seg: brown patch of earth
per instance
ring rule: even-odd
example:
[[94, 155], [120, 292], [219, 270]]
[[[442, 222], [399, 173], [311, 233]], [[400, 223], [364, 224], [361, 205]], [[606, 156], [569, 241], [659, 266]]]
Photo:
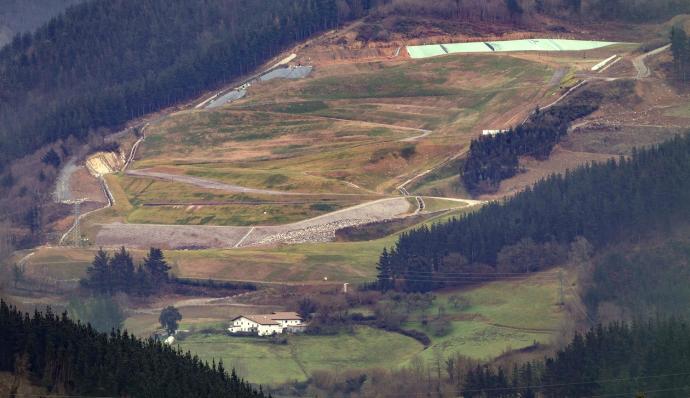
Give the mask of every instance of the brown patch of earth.
[[507, 196], [511, 196], [521, 191], [539, 181], [555, 173], [564, 173], [568, 170], [573, 170], [582, 165], [592, 162], [603, 162], [615, 156], [610, 154], [579, 152], [573, 152], [557, 146], [552, 153], [549, 159], [545, 161], [539, 161], [533, 158], [525, 157], [520, 159], [520, 165], [526, 171], [501, 182], [499, 189], [496, 193], [483, 195], [478, 198], [481, 200], [497, 200]]
[[81, 167], [70, 176], [70, 189], [72, 197], [77, 198], [84, 198], [88, 201], [102, 203], [107, 203], [107, 199], [99, 180], [91, 175], [84, 167]]

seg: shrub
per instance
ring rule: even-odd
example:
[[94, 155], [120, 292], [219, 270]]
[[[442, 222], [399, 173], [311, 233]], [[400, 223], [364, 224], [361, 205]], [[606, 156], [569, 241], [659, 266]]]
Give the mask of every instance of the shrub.
[[408, 160], [413, 156], [416, 154], [416, 146], [414, 145], [408, 145], [403, 148], [402, 148], [400, 152], [400, 156], [406, 160]]

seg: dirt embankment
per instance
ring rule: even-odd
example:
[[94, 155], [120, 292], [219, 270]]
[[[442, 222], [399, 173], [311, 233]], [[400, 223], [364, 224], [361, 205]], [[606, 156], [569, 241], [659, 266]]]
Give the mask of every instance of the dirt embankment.
[[86, 160], [85, 165], [91, 174], [96, 177], [100, 177], [106, 174], [114, 173], [121, 169], [125, 162], [124, 154], [112, 152], [99, 152], [92, 155]]

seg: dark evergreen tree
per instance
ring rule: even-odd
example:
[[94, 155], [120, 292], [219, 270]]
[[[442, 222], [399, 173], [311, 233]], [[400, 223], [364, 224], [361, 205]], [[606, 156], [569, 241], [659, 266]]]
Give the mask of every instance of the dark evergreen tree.
[[213, 368], [188, 352], [184, 354], [180, 351], [152, 339], [140, 340], [125, 332], [100, 333], [87, 324], [75, 323], [65, 315], [56, 316], [49, 310], [44, 313], [25, 314], [0, 301], [0, 372], [25, 371], [24, 377], [47, 390], [51, 395], [185, 398], [189, 397], [258, 398], [265, 396], [246, 382], [238, 378], [234, 371], [229, 376], [225, 371], [222, 363]]
[[102, 248], [98, 251], [91, 266], [87, 270], [87, 275], [81, 282], [84, 287], [91, 289], [96, 293], [111, 294], [117, 292], [122, 292], [140, 295], [148, 295], [161, 292], [169, 282], [168, 270], [170, 269], [161, 250], [156, 248], [151, 248], [143, 264], [135, 267], [132, 257], [123, 246], [111, 257]]
[[683, 28], [679, 26], [674, 26], [671, 30], [671, 49], [673, 56], [675, 73], [683, 82], [687, 82], [690, 77], [690, 43], [687, 34]]
[[143, 267], [150, 277], [152, 283], [157, 287], [159, 287], [168, 282], [168, 273], [171, 268], [166, 261], [161, 249], [157, 248], [150, 248], [148, 255], [144, 260]]
[[393, 287], [394, 283], [392, 275], [391, 268], [390, 260], [388, 252], [385, 247], [380, 257], [379, 261], [377, 265], [377, 277], [378, 289], [385, 292]]
[[130, 253], [123, 246], [114, 254], [109, 264], [109, 268], [112, 276], [113, 276], [113, 289], [115, 290], [129, 293], [133, 291], [133, 283], [135, 280], [135, 268], [133, 260]]
[[112, 274], [110, 270], [110, 255], [101, 248], [100, 248], [96, 254], [91, 266], [87, 268], [87, 274], [86, 279], [82, 279], [81, 284], [100, 293], [112, 293], [113, 287]]
[[60, 166], [61, 160], [58, 154], [51, 148], [42, 158], [42, 162], [46, 164], [51, 165], [56, 168]]
[[491, 202], [479, 210], [441, 224], [426, 226], [400, 234], [395, 246], [388, 255], [392, 276], [415, 282], [409, 286], [405, 281], [405, 288], [415, 291], [425, 291], [428, 286], [454, 282], [437, 273], [446, 258], [464, 257], [469, 264], [462, 267], [462, 272], [495, 273], [499, 254], [503, 250], [501, 270], [522, 272], [513, 262], [525, 253], [540, 253], [538, 262], [530, 265], [528, 271], [535, 271], [553, 265], [553, 261], [541, 261], [561, 257], [565, 246], [579, 237], [585, 238], [595, 249], [627, 237], [638, 239], [649, 231], [668, 228], [673, 223], [690, 221], [690, 135], [677, 137], [659, 146], [643, 150], [635, 150], [630, 157], [598, 164], [587, 165], [561, 175], [553, 175], [503, 202]]
[[577, 93], [567, 100], [546, 110], [537, 109], [525, 123], [506, 132], [488, 136], [483, 136], [471, 143], [469, 153], [461, 171], [461, 178], [463, 183], [470, 192], [477, 193], [491, 192], [497, 189], [501, 181], [517, 174], [519, 167], [519, 156], [530, 156], [540, 160], [546, 160], [550, 155], [553, 148], [567, 132], [571, 122], [577, 119], [588, 115], [597, 110], [603, 99], [602, 95], [594, 91], [584, 90]]

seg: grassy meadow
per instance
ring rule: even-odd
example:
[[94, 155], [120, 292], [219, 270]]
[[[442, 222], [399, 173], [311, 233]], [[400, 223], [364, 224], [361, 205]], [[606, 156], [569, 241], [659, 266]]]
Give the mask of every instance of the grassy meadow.
[[[135, 168], [165, 168], [174, 173], [192, 175], [255, 188], [266, 188], [297, 192], [343, 193], [392, 192], [395, 186], [410, 176], [425, 170], [465, 148], [481, 129], [509, 122], [516, 108], [544, 97], [553, 69], [547, 65], [506, 56], [465, 55], [399, 63], [374, 63], [318, 67], [310, 78], [293, 81], [275, 81], [254, 85], [246, 98], [214, 111], [183, 111], [150, 127]], [[434, 132], [417, 141], [408, 140], [424, 134], [427, 129]]]
[[[269, 384], [306, 380], [315, 370], [331, 370], [379, 368], [392, 369], [412, 364], [414, 360], [433, 361], [438, 357], [445, 358], [459, 354], [476, 359], [491, 359], [511, 350], [529, 347], [535, 343], [550, 344], [558, 334], [561, 325], [567, 315], [565, 309], [558, 305], [558, 283], [552, 280], [546, 281], [543, 275], [536, 274], [529, 278], [507, 281], [496, 281], [463, 289], [453, 289], [437, 293], [432, 308], [411, 313], [403, 328], [422, 331], [431, 337], [432, 343], [426, 350], [421, 343], [403, 335], [369, 327], [357, 326], [352, 333], [343, 332], [333, 336], [314, 336], [308, 335], [290, 336], [285, 344], [275, 344], [268, 338], [231, 337], [222, 333], [230, 318], [215, 318], [206, 313], [198, 314], [199, 319], [185, 319], [181, 328], [190, 330], [189, 336], [178, 342], [180, 347], [209, 361], [222, 359], [227, 367], [235, 367], [241, 375], [251, 374], [253, 382]], [[450, 330], [443, 336], [434, 336], [429, 326], [423, 324], [423, 319], [433, 319], [440, 310], [451, 322]], [[450, 296], [461, 296], [468, 300], [469, 307], [457, 309], [449, 301]], [[141, 327], [141, 320], [129, 319], [129, 324]], [[368, 312], [365, 307], [355, 312]], [[567, 300], [575, 299], [568, 295]]]

